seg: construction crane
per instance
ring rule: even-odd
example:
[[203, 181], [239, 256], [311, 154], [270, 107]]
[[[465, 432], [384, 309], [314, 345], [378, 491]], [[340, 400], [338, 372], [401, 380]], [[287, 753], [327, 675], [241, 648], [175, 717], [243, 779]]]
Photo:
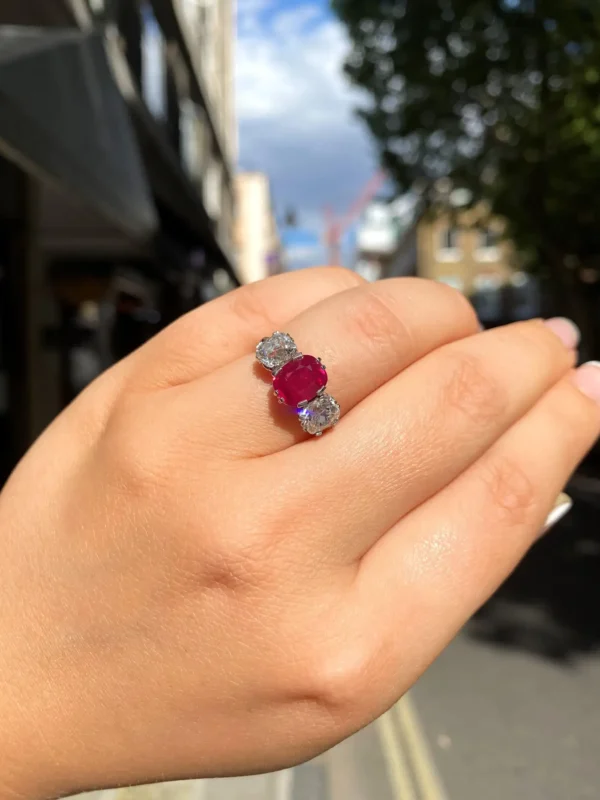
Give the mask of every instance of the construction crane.
[[325, 228], [325, 241], [328, 251], [328, 263], [333, 266], [341, 265], [341, 242], [346, 231], [351, 227], [375, 196], [386, 180], [386, 173], [381, 169], [371, 178], [355, 201], [343, 217], [337, 218], [332, 208], [328, 207], [324, 210]]

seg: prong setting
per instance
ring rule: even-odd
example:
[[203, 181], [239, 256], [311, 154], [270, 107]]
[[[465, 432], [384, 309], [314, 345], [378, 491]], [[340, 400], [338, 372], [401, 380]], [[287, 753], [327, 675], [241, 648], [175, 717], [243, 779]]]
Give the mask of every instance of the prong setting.
[[287, 405], [296, 410], [301, 427], [312, 436], [320, 437], [328, 429], [336, 426], [340, 417], [340, 406], [326, 391], [328, 379], [326, 367], [322, 359], [305, 355], [299, 351], [293, 339], [289, 334], [276, 331], [272, 336], [263, 338], [256, 347], [256, 358], [272, 374], [274, 393], [278, 403]]

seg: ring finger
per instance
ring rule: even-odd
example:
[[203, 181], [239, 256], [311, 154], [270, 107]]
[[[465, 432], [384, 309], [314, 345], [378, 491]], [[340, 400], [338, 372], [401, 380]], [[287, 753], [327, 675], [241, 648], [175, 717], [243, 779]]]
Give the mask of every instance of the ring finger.
[[[443, 285], [417, 279], [404, 278], [385, 281], [338, 294], [314, 306], [298, 316], [286, 327], [302, 352], [323, 357], [331, 380], [328, 389], [341, 405], [344, 415], [366, 397], [411, 364], [442, 345], [476, 333], [479, 326], [472, 308], [460, 294]], [[210, 430], [199, 425], [197, 434], [205, 445], [218, 445], [222, 452], [230, 451], [241, 457], [263, 456], [277, 452], [307, 437], [300, 427], [295, 410], [277, 405], [273, 393], [270, 374], [250, 356], [239, 360], [216, 373], [186, 387], [181, 399], [183, 407], [193, 403], [199, 418], [211, 418]], [[229, 432], [232, 441], [224, 441], [224, 430]]]

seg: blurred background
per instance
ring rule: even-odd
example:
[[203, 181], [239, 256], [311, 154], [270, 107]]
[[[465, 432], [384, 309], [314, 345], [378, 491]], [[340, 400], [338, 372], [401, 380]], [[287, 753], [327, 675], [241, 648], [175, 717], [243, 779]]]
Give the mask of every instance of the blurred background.
[[[279, 272], [324, 263], [346, 265], [370, 280], [411, 274], [447, 283], [469, 296], [486, 328], [539, 315], [569, 315], [583, 331], [582, 357], [600, 359], [600, 2], [596, 0], [332, 0], [218, 0], [0, 0], [0, 485], [36, 436], [94, 377], [184, 313], [238, 286]], [[576, 800], [600, 797], [600, 461], [596, 448], [568, 486], [576, 506], [566, 521], [535, 547], [525, 562], [399, 705], [373, 725], [314, 763], [275, 775], [224, 781], [191, 781], [101, 793], [109, 797], [220, 800]]]

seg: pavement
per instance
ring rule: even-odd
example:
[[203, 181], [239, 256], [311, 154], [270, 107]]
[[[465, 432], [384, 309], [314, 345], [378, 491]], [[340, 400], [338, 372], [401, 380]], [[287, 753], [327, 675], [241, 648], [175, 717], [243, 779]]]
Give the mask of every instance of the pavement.
[[447, 650], [413, 690], [413, 697], [429, 739], [436, 766], [442, 776], [447, 796], [453, 800], [590, 800], [600, 796], [600, 662], [591, 660], [574, 668], [528, 653], [495, 648], [476, 641], [465, 633]]
[[538, 543], [513, 575], [414, 687], [412, 695], [432, 746], [432, 753], [450, 800], [587, 800], [600, 797], [600, 481], [579, 474], [568, 488], [576, 503], [573, 510], [560, 526]]

